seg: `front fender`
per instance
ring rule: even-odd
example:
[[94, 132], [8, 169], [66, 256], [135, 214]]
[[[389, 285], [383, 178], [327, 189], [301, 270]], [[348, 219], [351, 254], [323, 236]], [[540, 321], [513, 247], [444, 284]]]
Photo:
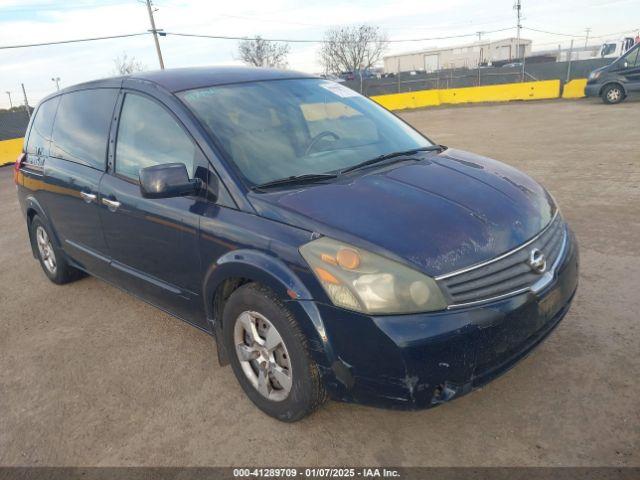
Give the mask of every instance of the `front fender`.
[[[232, 278], [245, 278], [262, 284], [270, 288], [284, 301], [292, 299], [307, 300], [312, 298], [306, 287], [284, 262], [277, 258], [260, 251], [247, 249], [240, 249], [231, 251], [221, 256], [214, 264], [210, 266], [205, 276], [203, 291], [206, 298], [212, 298], [219, 286], [226, 280]], [[207, 308], [211, 309], [212, 305], [208, 301]], [[213, 312], [207, 311], [208, 315]]]
[[220, 363], [227, 364], [226, 352], [222, 340], [222, 325], [220, 312], [216, 312], [214, 301], [220, 286], [228, 279], [244, 279], [259, 283], [271, 289], [290, 309], [308, 340], [312, 356], [318, 365], [330, 368], [334, 360], [333, 351], [321, 315], [312, 299], [310, 292], [288, 265], [276, 257], [260, 251], [247, 249], [242, 249], [229, 252], [219, 258], [208, 270], [205, 277], [203, 290], [206, 314], [216, 338]]

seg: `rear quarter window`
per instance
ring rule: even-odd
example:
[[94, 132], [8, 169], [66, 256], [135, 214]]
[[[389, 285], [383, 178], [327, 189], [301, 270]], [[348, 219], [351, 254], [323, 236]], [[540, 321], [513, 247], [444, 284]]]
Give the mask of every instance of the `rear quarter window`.
[[114, 89], [80, 90], [63, 95], [58, 110], [53, 131], [53, 141], [51, 151], [51, 156], [102, 170], [105, 168], [107, 146], [110, 127], [118, 90]]
[[49, 154], [49, 149], [51, 140], [51, 136], [53, 124], [60, 97], [55, 97], [42, 103], [37, 110], [29, 133], [26, 148], [26, 154], [33, 156], [44, 156]]

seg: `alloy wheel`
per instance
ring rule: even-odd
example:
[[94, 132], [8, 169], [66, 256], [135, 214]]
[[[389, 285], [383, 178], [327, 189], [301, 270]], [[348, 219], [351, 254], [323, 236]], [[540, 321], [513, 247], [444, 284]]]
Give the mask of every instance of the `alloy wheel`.
[[607, 93], [607, 99], [612, 103], [618, 102], [620, 99], [622, 94], [619, 88], [611, 88]]
[[36, 230], [36, 241], [40, 256], [45, 267], [51, 274], [56, 274], [57, 264], [55, 254], [51, 242], [45, 229], [39, 225]]
[[274, 325], [263, 315], [254, 311], [244, 311], [237, 317], [234, 327], [234, 341], [237, 358], [246, 377], [257, 391], [266, 398], [273, 401], [282, 401], [288, 397], [292, 386], [292, 371], [290, 357], [282, 337]]

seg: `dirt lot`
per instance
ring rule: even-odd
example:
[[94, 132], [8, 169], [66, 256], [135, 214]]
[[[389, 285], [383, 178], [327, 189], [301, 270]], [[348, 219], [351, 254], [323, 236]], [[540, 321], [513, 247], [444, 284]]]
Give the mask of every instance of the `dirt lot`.
[[49, 283], [30, 254], [24, 222], [19, 213], [10, 168], [0, 169], [0, 465], [335, 465], [581, 465], [585, 466], [640, 465], [640, 294], [640, 134], [637, 127], [640, 116], [640, 101], [611, 106], [585, 100], [430, 109], [403, 114], [404, 118], [438, 142], [492, 156], [520, 168], [545, 184], [558, 200], [582, 247], [581, 286], [569, 315], [548, 340], [510, 372], [479, 391], [436, 409], [416, 412], [387, 411], [331, 402], [310, 418], [293, 425], [282, 424], [260, 413], [245, 397], [229, 369], [218, 367], [211, 337], [91, 277], [61, 288]]

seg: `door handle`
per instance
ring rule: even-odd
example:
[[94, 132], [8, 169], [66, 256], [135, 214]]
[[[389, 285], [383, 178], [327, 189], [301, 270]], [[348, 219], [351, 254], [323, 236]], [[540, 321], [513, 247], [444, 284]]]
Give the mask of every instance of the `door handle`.
[[114, 212], [121, 206], [121, 203], [117, 201], [108, 199], [106, 198], [102, 198], [102, 203], [108, 207], [109, 211]]
[[80, 191], [80, 195], [85, 202], [89, 204], [90, 203], [96, 200], [97, 196], [98, 195], [94, 194], [88, 192]]

